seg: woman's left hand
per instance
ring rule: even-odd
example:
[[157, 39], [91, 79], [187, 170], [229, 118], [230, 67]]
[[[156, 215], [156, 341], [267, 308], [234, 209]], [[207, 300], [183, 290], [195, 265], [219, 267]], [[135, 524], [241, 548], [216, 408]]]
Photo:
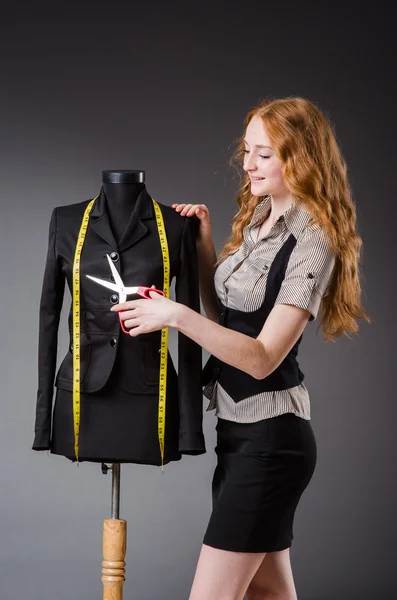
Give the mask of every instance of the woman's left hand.
[[178, 303], [155, 292], [149, 291], [150, 299], [140, 299], [131, 301], [127, 301], [113, 306], [110, 310], [114, 312], [119, 312], [121, 320], [123, 321], [126, 328], [131, 328], [128, 334], [134, 337], [140, 334], [160, 330], [166, 327], [171, 327], [176, 325], [177, 317], [182, 306]]

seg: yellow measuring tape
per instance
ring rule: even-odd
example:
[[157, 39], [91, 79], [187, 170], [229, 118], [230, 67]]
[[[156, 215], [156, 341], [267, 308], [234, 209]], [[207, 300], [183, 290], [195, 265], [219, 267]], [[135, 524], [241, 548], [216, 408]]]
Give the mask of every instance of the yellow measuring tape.
[[[168, 328], [163, 328], [161, 331], [160, 369], [159, 380], [159, 398], [158, 421], [158, 436], [160, 447], [162, 466], [162, 470], [164, 473], [164, 447], [165, 425], [166, 401], [167, 369], [168, 347]], [[164, 276], [163, 285], [163, 290], [165, 297], [169, 298], [169, 280], [170, 274], [169, 253], [168, 246], [163, 219], [160, 208], [156, 201], [152, 198], [156, 216], [156, 219], [163, 259], [163, 272]]]
[[[74, 448], [76, 460], [78, 463], [79, 451], [80, 407], [80, 282], [80, 270], [81, 254], [84, 243], [89, 220], [89, 216], [97, 196], [86, 207], [78, 236], [75, 253], [73, 267], [72, 303], [73, 307], [73, 408], [74, 434]], [[168, 344], [168, 328], [163, 328], [161, 332], [159, 387], [158, 434], [160, 449], [162, 470], [164, 473], [164, 450], [167, 376]], [[169, 298], [169, 289], [170, 267], [168, 246], [164, 223], [160, 207], [154, 199], [152, 199], [154, 207], [161, 249], [162, 250], [164, 279], [163, 290], [165, 297]]]
[[77, 462], [78, 462], [79, 440], [80, 418], [80, 262], [81, 254], [85, 239], [90, 214], [97, 195], [88, 205], [85, 211], [78, 236], [75, 252], [73, 267], [72, 303], [73, 305], [72, 322], [73, 330], [73, 409], [74, 431], [74, 449]]

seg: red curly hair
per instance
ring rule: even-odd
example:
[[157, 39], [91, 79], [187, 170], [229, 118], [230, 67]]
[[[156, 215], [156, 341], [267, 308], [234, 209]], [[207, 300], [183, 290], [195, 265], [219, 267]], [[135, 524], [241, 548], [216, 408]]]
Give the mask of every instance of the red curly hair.
[[[295, 199], [299, 200], [312, 217], [310, 224], [316, 223], [322, 227], [328, 235], [331, 246], [336, 253], [336, 261], [328, 293], [321, 301], [321, 325], [325, 340], [335, 341], [339, 335], [358, 332], [357, 319], [364, 319], [371, 324], [371, 319], [363, 310], [360, 299], [361, 291], [359, 276], [359, 266], [362, 241], [357, 231], [357, 216], [347, 176], [347, 167], [337, 143], [333, 129], [327, 118], [312, 102], [300, 97], [288, 97], [279, 99], [266, 99], [249, 111], [244, 120], [245, 129], [254, 116], [261, 118], [272, 145], [283, 165], [283, 174], [285, 185]], [[218, 265], [228, 254], [242, 244], [244, 227], [249, 224], [256, 206], [261, 198], [251, 195], [249, 175], [244, 172], [237, 200], [239, 210], [232, 220], [232, 232], [221, 250], [217, 263]], [[238, 141], [238, 145], [230, 162], [242, 164], [244, 146], [243, 135]]]

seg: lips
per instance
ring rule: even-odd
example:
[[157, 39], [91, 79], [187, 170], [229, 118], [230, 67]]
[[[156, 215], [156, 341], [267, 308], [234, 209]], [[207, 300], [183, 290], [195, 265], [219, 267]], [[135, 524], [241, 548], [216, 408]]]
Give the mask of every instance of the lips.
[[261, 181], [265, 179], [266, 178], [257, 178], [251, 177], [250, 179], [255, 182], [256, 181]]

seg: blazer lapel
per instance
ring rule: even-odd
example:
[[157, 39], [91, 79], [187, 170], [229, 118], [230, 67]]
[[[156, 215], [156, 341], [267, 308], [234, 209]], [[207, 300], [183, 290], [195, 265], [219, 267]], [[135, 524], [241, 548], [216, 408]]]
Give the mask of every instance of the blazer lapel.
[[117, 243], [113, 235], [107, 211], [107, 203], [103, 188], [102, 186], [99, 196], [95, 202], [91, 212], [89, 222], [94, 231], [114, 249], [118, 247]]
[[118, 245], [115, 239], [110, 225], [110, 221], [107, 212], [107, 200], [102, 186], [100, 194], [91, 212], [90, 221], [92, 227], [98, 235], [108, 243], [112, 248], [116, 248], [121, 252], [125, 251], [140, 240], [148, 231], [148, 227], [144, 224], [144, 220], [154, 218], [154, 210], [152, 200], [145, 187], [142, 190], [138, 196], [125, 231]]
[[148, 219], [154, 218], [154, 210], [152, 200], [145, 187], [144, 187], [137, 198], [135, 206], [132, 212], [125, 231], [118, 245], [119, 247], [119, 251], [122, 252], [126, 250], [136, 243], [147, 234], [148, 228], [144, 221]]

